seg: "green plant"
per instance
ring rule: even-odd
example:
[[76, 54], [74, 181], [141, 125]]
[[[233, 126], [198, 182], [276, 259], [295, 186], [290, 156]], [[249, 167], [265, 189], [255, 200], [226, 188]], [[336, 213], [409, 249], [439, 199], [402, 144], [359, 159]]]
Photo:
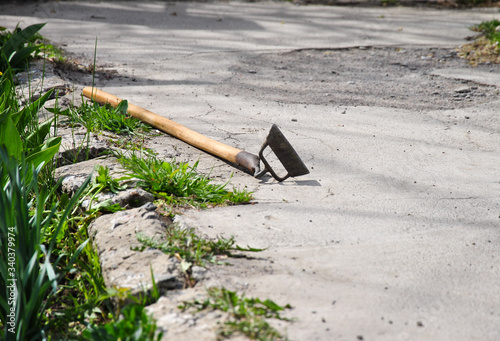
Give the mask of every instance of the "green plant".
[[[88, 160], [93, 157], [96, 157], [96, 155], [91, 155], [91, 147], [90, 149], [91, 135], [87, 129], [83, 138], [77, 138], [75, 134], [75, 128], [77, 125], [73, 121], [69, 122], [71, 126], [72, 141], [73, 141], [71, 149], [65, 151], [59, 155], [58, 166], [77, 163], [79, 162]], [[56, 105], [51, 108], [45, 108], [48, 112], [52, 113], [56, 117], [60, 118], [70, 116], [70, 113], [73, 108], [68, 108], [63, 110], [58, 106], [56, 100]], [[68, 124], [67, 120], [59, 120], [59, 124], [64, 125]]]
[[125, 341], [132, 341], [161, 340], [163, 333], [161, 332], [157, 333], [157, 328], [156, 323], [147, 313], [143, 305], [139, 304], [131, 304], [123, 308], [121, 312], [122, 318], [100, 326], [92, 326], [83, 332], [82, 337], [87, 340], [91, 340], [114, 341], [118, 340]]
[[196, 170], [198, 162], [191, 166], [187, 163], [173, 161], [169, 162], [161, 160], [154, 155], [138, 155], [134, 152], [127, 156], [123, 155], [119, 155], [119, 161], [124, 168], [129, 171], [125, 173], [132, 178], [136, 178], [140, 180], [138, 185], [164, 199], [171, 204], [188, 204], [200, 207], [205, 207], [209, 204], [239, 203], [248, 202], [252, 198], [251, 193], [244, 190], [230, 192], [225, 189], [227, 184], [213, 184], [211, 180], [208, 176], [198, 174]]
[[15, 92], [15, 88], [13, 84], [11, 68], [9, 69], [0, 77], [0, 144], [5, 146], [9, 154], [20, 160], [22, 156], [26, 156], [26, 162], [34, 164], [35, 169], [41, 164], [48, 164], [52, 159], [59, 149], [61, 138], [59, 137], [48, 138], [51, 128], [55, 121], [55, 118], [39, 123], [39, 113], [42, 107], [48, 99], [52, 92], [50, 91], [36, 100], [20, 108]]
[[65, 55], [63, 50], [57, 47], [52, 44], [49, 44], [48, 40], [47, 40], [42, 37], [40, 37], [42, 41], [40, 45], [40, 50], [43, 55], [43, 58], [47, 59], [57, 64], [62, 64], [67, 62], [67, 59]]
[[169, 255], [178, 257], [184, 262], [183, 269], [185, 272], [193, 265], [205, 266], [207, 262], [217, 264], [221, 256], [232, 257], [236, 257], [231, 251], [258, 252], [264, 251], [260, 249], [248, 247], [245, 248], [235, 245], [234, 236], [228, 239], [220, 237], [214, 241], [202, 238], [195, 234], [193, 229], [183, 229], [173, 225], [168, 228], [165, 240], [159, 241], [144, 237], [140, 234], [137, 235], [138, 240], [143, 246], [138, 250], [142, 251], [146, 248], [155, 248]]
[[[11, 156], [4, 146], [0, 146], [0, 174], [6, 174], [0, 193], [0, 205], [3, 209], [0, 219], [0, 273], [4, 288], [0, 293], [0, 319], [5, 328], [2, 337], [6, 340], [29, 340], [41, 337], [44, 333], [41, 322], [44, 316], [47, 306], [58, 290], [58, 284], [62, 277], [73, 270], [73, 264], [88, 241], [83, 242], [72, 254], [61, 252], [56, 257], [55, 252], [58, 235], [67, 223], [68, 217], [90, 179], [89, 177], [82, 187], [76, 192], [59, 218], [55, 220], [58, 203], [53, 204], [48, 214], [44, 209], [50, 203], [51, 193], [46, 187], [38, 188], [38, 178], [43, 162], [36, 168], [23, 157], [19, 160]], [[52, 236], [43, 245], [42, 237], [49, 228], [53, 228]], [[69, 259], [65, 265], [63, 259]]]
[[127, 186], [121, 186], [119, 183], [120, 179], [116, 179], [114, 178], [110, 175], [110, 171], [108, 166], [103, 166], [99, 165], [97, 166], [96, 166], [98, 174], [97, 175], [95, 179], [95, 183], [100, 185], [102, 189], [108, 189], [112, 192], [116, 194], [119, 191], [125, 190]]
[[43, 24], [36, 24], [29, 26], [22, 30], [18, 27], [11, 33], [7, 32], [4, 27], [0, 36], [0, 72], [4, 72], [10, 67], [16, 71], [23, 70], [27, 65], [29, 60], [33, 58], [40, 50], [42, 46], [35, 43], [37, 36], [37, 32], [46, 24], [42, 23]]
[[94, 206], [92, 205], [98, 194], [104, 191], [104, 190], [108, 190], [116, 194], [119, 191], [125, 190], [127, 186], [122, 186], [118, 183], [124, 178], [115, 179], [111, 177], [109, 167], [105, 166], [98, 165], [96, 167], [98, 174], [93, 180], [91, 185], [85, 193], [85, 197], [89, 198], [89, 204], [86, 210], [93, 211], [116, 212], [124, 209], [118, 203], [112, 204], [111, 199], [106, 200], [101, 202]]
[[[96, 326], [113, 320], [111, 298], [115, 293], [106, 289], [102, 275], [98, 256], [88, 240], [87, 226], [103, 211], [114, 209], [110, 206], [96, 205], [93, 210], [84, 212], [77, 209], [82, 193], [88, 189], [89, 178], [72, 198], [57, 192], [59, 184], [55, 184], [53, 175], [48, 169], [54, 165], [54, 155], [59, 150], [60, 138], [50, 138], [51, 133], [57, 129], [57, 120], [60, 110], [55, 110], [53, 120], [39, 122], [40, 111], [50, 96], [50, 92], [36, 100], [30, 96], [22, 106], [15, 90], [14, 74], [26, 64], [22, 62], [12, 68], [10, 64], [0, 68], [0, 186], [0, 329], [0, 340], [33, 340], [49, 337], [53, 339], [68, 339], [81, 338], [81, 332], [89, 325]], [[20, 51], [10, 55], [17, 58], [25, 54], [27, 62], [39, 49], [25, 49], [41, 38], [37, 33], [28, 38], [31, 28], [23, 32], [18, 28], [13, 34], [0, 29], [0, 48], [3, 53], [13, 46]], [[109, 175], [109, 169], [99, 169], [95, 182], [96, 192], [103, 189], [120, 190], [121, 186]], [[15, 275], [17, 295], [13, 295], [7, 284]], [[3, 62], [17, 62], [21, 59], [3, 58]], [[21, 38], [26, 38], [27, 42], [20, 44]]]
[[68, 116], [72, 124], [79, 124], [85, 127], [90, 132], [97, 133], [104, 130], [118, 134], [136, 135], [140, 135], [151, 130], [150, 126], [135, 118], [127, 114], [128, 102], [125, 100], [120, 102], [117, 108], [114, 108], [109, 104], [102, 106], [95, 102], [91, 103], [88, 103], [84, 101], [80, 107], [70, 109], [60, 113]]
[[470, 65], [475, 66], [482, 63], [500, 63], [500, 50], [499, 46], [500, 42], [500, 31], [496, 31], [499, 26], [500, 28], [500, 21], [496, 19], [489, 21], [484, 21], [481, 23], [468, 28], [474, 31], [483, 33], [475, 39], [473, 43], [465, 44], [457, 48], [458, 56], [467, 60], [468, 60]]
[[[60, 289], [47, 311], [45, 323], [49, 334], [55, 339], [71, 339], [78, 336], [90, 324], [101, 324], [113, 319], [111, 298], [117, 295], [114, 291], [107, 289], [102, 275], [99, 257], [90, 242], [83, 247], [79, 257], [74, 262], [75, 272], [69, 274], [61, 280]], [[84, 212], [75, 207], [68, 218], [66, 227], [58, 233], [55, 253], [71, 253], [78, 249], [88, 238], [87, 226], [97, 217], [102, 214], [103, 208], [95, 207]], [[60, 200], [60, 210], [64, 209], [67, 205], [67, 195], [63, 194]], [[55, 219], [59, 219], [61, 213], [57, 211]], [[53, 235], [53, 231], [49, 231], [49, 235]], [[79, 203], [83, 203], [83, 196]]]
[[142, 291], [137, 294], [133, 295], [130, 288], [113, 288], [107, 291], [114, 295], [118, 300], [117, 308], [119, 312], [121, 308], [129, 302], [133, 302], [133, 304], [138, 304], [143, 306], [147, 306], [153, 304], [159, 300], [160, 296], [160, 291], [156, 282], [151, 264], [150, 267], [150, 272], [152, 283], [150, 290], [146, 287], [142, 286]]
[[279, 314], [286, 309], [291, 309], [290, 304], [283, 307], [268, 299], [263, 301], [258, 298], [246, 298], [245, 295], [239, 295], [235, 292], [222, 288], [207, 288], [208, 298], [203, 301], [196, 300], [184, 303], [178, 307], [184, 311], [192, 307], [200, 311], [207, 309], [218, 310], [228, 313], [228, 319], [218, 328], [217, 335], [226, 338], [231, 336], [236, 333], [240, 333], [254, 340], [284, 340], [287, 338], [283, 336], [266, 321], [267, 318], [273, 318], [281, 320], [290, 321], [290, 319], [284, 318]]
[[[144, 148], [145, 142], [145, 136], [144, 135], [140, 136], [118, 136], [115, 138], [111, 138], [107, 140], [110, 145], [124, 150], [131, 151], [142, 152], [150, 155], [154, 155], [156, 153], [152, 149]], [[147, 137], [154, 137], [152, 134]]]
[[496, 19], [495, 19], [488, 21], [484, 21], [479, 24], [474, 25], [469, 28], [470, 30], [478, 32], [481, 32], [485, 34], [486, 38], [494, 42], [496, 41], [500, 42], [500, 31], [496, 31], [497, 27], [500, 27], [500, 21]]

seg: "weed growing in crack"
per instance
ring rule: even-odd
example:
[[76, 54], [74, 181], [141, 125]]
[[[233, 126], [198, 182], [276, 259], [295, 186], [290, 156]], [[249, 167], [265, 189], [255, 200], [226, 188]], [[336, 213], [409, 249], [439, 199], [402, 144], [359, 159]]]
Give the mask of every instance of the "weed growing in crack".
[[137, 235], [138, 241], [143, 245], [136, 250], [142, 251], [147, 248], [154, 248], [185, 262], [185, 267], [184, 271], [186, 271], [193, 265], [204, 266], [208, 263], [216, 264], [220, 264], [222, 259], [226, 257], [240, 257], [232, 253], [233, 251], [254, 252], [260, 252], [264, 250], [262, 249], [247, 247], [246, 248], [235, 245], [234, 237], [230, 237], [229, 239], [220, 237], [214, 241], [203, 238], [195, 234], [194, 230], [190, 229], [183, 229], [175, 225], [171, 225], [167, 230], [165, 240], [160, 241], [145, 237], [140, 234]]
[[97, 171], [97, 175], [95, 179], [96, 184], [99, 184], [102, 188], [103, 189], [107, 189], [116, 194], [119, 191], [125, 190], [127, 186], [121, 186], [118, 182], [122, 179], [117, 179], [113, 178], [110, 174], [110, 171], [108, 166], [104, 166], [98, 165], [97, 167], [96, 165]]
[[76, 125], [80, 125], [86, 128], [88, 132], [99, 133], [102, 131], [108, 131], [116, 134], [125, 135], [143, 135], [151, 130], [150, 126], [135, 118], [127, 114], [128, 103], [124, 100], [119, 104], [117, 108], [114, 108], [109, 104], [102, 106], [95, 102], [89, 103], [83, 101], [81, 106], [76, 108], [72, 108], [61, 113], [70, 119], [71, 124]]
[[204, 302], [196, 300], [184, 303], [178, 307], [183, 311], [194, 307], [198, 312], [208, 309], [222, 311], [228, 314], [226, 320], [219, 327], [217, 331], [218, 339], [223, 338], [228, 338], [236, 334], [242, 334], [253, 340], [287, 340], [287, 338], [280, 333], [265, 320], [271, 318], [287, 321], [291, 320], [283, 317], [279, 314], [286, 309], [291, 309], [291, 305], [281, 306], [268, 299], [263, 301], [258, 298], [246, 298], [245, 295], [239, 295], [235, 292], [222, 288], [214, 288], [207, 289], [208, 297]]
[[195, 286], [196, 282], [192, 277], [192, 266], [205, 266], [209, 263], [214, 264], [229, 264], [222, 262], [222, 259], [229, 257], [243, 257], [242, 255], [234, 254], [233, 251], [252, 252], [260, 252], [264, 250], [262, 249], [247, 247], [246, 248], [236, 245], [233, 236], [228, 239], [220, 237], [215, 240], [210, 240], [197, 236], [193, 229], [183, 229], [175, 225], [171, 225], [166, 231], [166, 236], [160, 240], [151, 239], [140, 234], [136, 235], [138, 240], [143, 246], [133, 249], [137, 251], [142, 251], [148, 248], [154, 248], [176, 258], [180, 261], [180, 268], [185, 278], [187, 287]]
[[84, 195], [88, 200], [88, 204], [87, 211], [116, 212], [122, 210], [124, 210], [118, 203], [112, 204], [111, 199], [105, 200], [101, 202], [94, 206], [92, 206], [93, 202], [98, 194], [106, 190], [116, 194], [117, 193], [126, 189], [126, 185], [120, 185], [119, 181], [123, 180], [123, 178], [116, 179], [111, 176], [110, 173], [109, 167], [105, 166], [97, 165], [96, 168], [97, 172], [97, 176], [94, 178], [90, 187], [85, 193]]
[[[145, 135], [139, 136], [133, 135], [135, 136], [118, 136], [112, 139], [111, 138], [107, 141], [111, 147], [112, 146], [125, 150], [129, 152], [140, 152], [151, 155], [155, 155], [155, 153], [152, 149], [144, 148], [145, 142]], [[148, 137], [152, 137], [155, 135], [148, 135]]]
[[245, 190], [226, 191], [227, 184], [213, 184], [211, 179], [207, 176], [198, 174], [196, 170], [198, 162], [191, 166], [187, 163], [174, 161], [169, 162], [161, 160], [154, 155], [137, 155], [137, 153], [132, 153], [128, 156], [124, 155], [119, 155], [119, 161], [123, 167], [127, 170], [126, 174], [132, 178], [139, 179], [139, 186], [161, 198], [171, 205], [189, 205], [197, 207], [206, 207], [210, 204], [215, 205], [244, 203], [250, 201], [252, 197], [251, 193]]

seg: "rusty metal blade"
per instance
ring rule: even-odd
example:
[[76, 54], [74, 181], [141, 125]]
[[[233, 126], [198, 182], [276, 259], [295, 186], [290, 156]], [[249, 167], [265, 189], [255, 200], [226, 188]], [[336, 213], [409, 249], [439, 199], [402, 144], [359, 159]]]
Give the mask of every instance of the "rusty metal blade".
[[[259, 177], [268, 171], [277, 181], [283, 181], [289, 177], [295, 177], [307, 174], [309, 173], [309, 171], [297, 153], [291, 145], [277, 126], [274, 123], [259, 153], [259, 157], [265, 166], [265, 169], [258, 173], [255, 177]], [[286, 176], [280, 176], [276, 174], [262, 153], [268, 145], [269, 146], [281, 163], [287, 172]]]

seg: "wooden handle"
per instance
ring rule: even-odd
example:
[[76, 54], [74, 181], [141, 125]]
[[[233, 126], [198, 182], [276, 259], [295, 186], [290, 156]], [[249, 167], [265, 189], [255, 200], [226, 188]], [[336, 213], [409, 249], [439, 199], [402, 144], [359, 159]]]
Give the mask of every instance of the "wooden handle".
[[[259, 158], [254, 155], [214, 140], [196, 132], [173, 121], [130, 103], [128, 103], [128, 113], [132, 116], [146, 123], [195, 147], [233, 163], [240, 165], [255, 174], [260, 170]], [[84, 96], [101, 104], [107, 103], [116, 108], [122, 99], [110, 94], [92, 87], [87, 87], [82, 90]]]

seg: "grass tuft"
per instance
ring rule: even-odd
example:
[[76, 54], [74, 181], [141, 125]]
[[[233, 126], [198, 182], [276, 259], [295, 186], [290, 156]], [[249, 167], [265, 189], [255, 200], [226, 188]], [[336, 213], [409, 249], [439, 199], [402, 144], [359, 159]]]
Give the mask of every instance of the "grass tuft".
[[196, 300], [184, 303], [178, 307], [183, 311], [194, 307], [198, 312], [208, 309], [222, 311], [228, 313], [228, 317], [226, 321], [222, 323], [217, 332], [218, 339], [231, 337], [236, 334], [242, 334], [253, 340], [286, 340], [287, 338], [280, 333], [269, 324], [266, 319], [272, 318], [280, 320], [291, 321], [279, 314], [286, 309], [291, 309], [291, 305], [287, 305], [283, 307], [268, 299], [263, 301], [258, 298], [246, 298], [245, 295], [239, 295], [235, 292], [222, 288], [207, 288], [208, 298], [203, 301]]
[[480, 64], [491, 63], [500, 64], [500, 51], [499, 47], [500, 41], [500, 21], [496, 19], [489, 21], [483, 21], [482, 23], [469, 27], [470, 30], [482, 33], [471, 43], [465, 44], [457, 48], [458, 56], [469, 61], [469, 64], [474, 67]]
[[70, 109], [61, 113], [69, 117], [71, 123], [80, 125], [86, 128], [88, 132], [98, 133], [102, 131], [108, 131], [116, 134], [125, 135], [141, 135], [150, 131], [151, 127], [139, 120], [127, 114], [128, 102], [124, 100], [115, 108], [108, 104], [101, 107], [97, 102], [89, 103], [84, 101], [80, 107]]
[[123, 155], [119, 156], [119, 161], [124, 168], [128, 170], [126, 174], [132, 178], [136, 178], [140, 180], [138, 185], [161, 198], [170, 204], [177, 205], [189, 205], [197, 207], [206, 207], [210, 204], [220, 205], [225, 204], [236, 204], [248, 202], [252, 199], [251, 193], [245, 190], [238, 190], [228, 191], [225, 189], [227, 184], [214, 184], [208, 176], [198, 174], [196, 170], [198, 162], [191, 166], [187, 163], [174, 161], [169, 162], [161, 160], [154, 155], [138, 155], [134, 152], [128, 156]]
[[147, 248], [155, 248], [169, 255], [174, 256], [189, 264], [188, 269], [193, 265], [204, 266], [208, 263], [216, 264], [220, 263], [220, 259], [224, 257], [235, 257], [232, 252], [236, 251], [253, 252], [260, 252], [264, 249], [246, 247], [246, 248], [235, 245], [234, 237], [230, 237], [229, 239], [220, 237], [214, 241], [202, 238], [195, 234], [193, 229], [183, 229], [175, 225], [167, 229], [166, 239], [161, 241], [154, 240], [143, 236], [139, 234], [137, 235], [138, 241], [142, 244], [141, 251]]

